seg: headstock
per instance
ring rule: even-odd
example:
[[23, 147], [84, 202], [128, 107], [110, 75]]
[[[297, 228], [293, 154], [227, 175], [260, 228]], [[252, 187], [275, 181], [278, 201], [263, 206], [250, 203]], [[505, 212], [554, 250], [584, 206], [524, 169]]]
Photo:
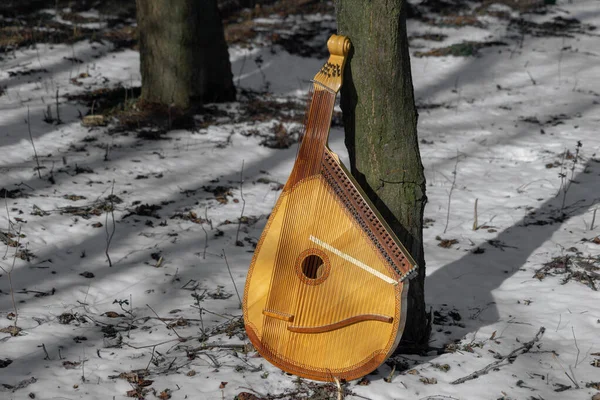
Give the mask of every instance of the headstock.
[[342, 84], [344, 67], [346, 59], [351, 47], [351, 43], [348, 37], [337, 35], [332, 35], [327, 44], [330, 56], [327, 62], [321, 69], [314, 78], [314, 81], [319, 83], [332, 91], [337, 92], [340, 88]]

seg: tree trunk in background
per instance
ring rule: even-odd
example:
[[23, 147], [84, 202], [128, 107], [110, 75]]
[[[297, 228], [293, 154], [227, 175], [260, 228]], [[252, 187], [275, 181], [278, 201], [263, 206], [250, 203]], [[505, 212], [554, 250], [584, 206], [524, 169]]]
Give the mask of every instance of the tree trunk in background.
[[177, 106], [184, 109], [195, 103], [200, 103], [230, 101], [235, 99], [235, 88], [233, 84], [230, 61], [216, 0], [193, 1], [189, 0], [136, 0], [142, 82], [142, 100], [152, 103]]
[[430, 327], [424, 301], [424, 288], [425, 268], [422, 233], [424, 207], [426, 202], [424, 173], [419, 151], [416, 127], [417, 123], [417, 114], [414, 101], [406, 27], [406, 0], [337, 0], [336, 13], [339, 34], [348, 36], [352, 42], [353, 48], [345, 72], [341, 98], [346, 139], [351, 165], [351, 172], [419, 265], [418, 276], [411, 280], [409, 285], [407, 322], [400, 346], [401, 351], [419, 350], [427, 345]]

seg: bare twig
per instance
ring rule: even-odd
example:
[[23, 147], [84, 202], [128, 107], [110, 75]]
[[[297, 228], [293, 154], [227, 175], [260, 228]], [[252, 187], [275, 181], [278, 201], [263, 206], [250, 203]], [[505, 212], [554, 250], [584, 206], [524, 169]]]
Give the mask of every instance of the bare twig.
[[507, 355], [502, 357], [496, 361], [479, 370], [476, 371], [464, 377], [451, 382], [451, 384], [460, 384], [470, 380], [475, 379], [482, 375], [484, 375], [497, 368], [503, 363], [508, 360], [510, 360], [521, 354], [528, 353], [535, 343], [540, 340], [543, 335], [545, 331], [545, 327], [541, 327], [538, 332], [535, 336], [531, 341], [525, 343]]
[[112, 267], [112, 262], [109, 253], [109, 248], [112, 240], [115, 233], [116, 228], [114, 214], [114, 203], [113, 199], [115, 182], [113, 178], [111, 193], [109, 197], [110, 203], [110, 211], [112, 222], [112, 230], [113, 231], [109, 232], [108, 225], [108, 211], [106, 214], [105, 221], [106, 239], [106, 243], [105, 254], [107, 258], [110, 267]]
[[[206, 257], [206, 253], [208, 245], [208, 233], [204, 226], [204, 221], [201, 221], [201, 227], [205, 234], [205, 241], [203, 255], [203, 259], [207, 258]], [[205, 222], [208, 222], [207, 213], [207, 208], [205, 208]]]
[[181, 341], [180, 339], [176, 338], [177, 339], [172, 339], [157, 343], [148, 345], [140, 346], [134, 346], [124, 341], [122, 343], [127, 346], [134, 349], [139, 350], [139, 349], [152, 348], [161, 345], [169, 343], [176, 341]]
[[[562, 201], [560, 210], [561, 214], [564, 214], [564, 210], [566, 201], [566, 197], [569, 190], [574, 180], [575, 169], [579, 158], [579, 151], [582, 146], [582, 142], [578, 141], [576, 147], [575, 153], [573, 157], [573, 162], [571, 166], [571, 177], [567, 180], [566, 166], [564, 174], [562, 171], [562, 165], [561, 168], [561, 175], [560, 173], [561, 181], [561, 185], [563, 193]], [[563, 158], [563, 165], [568, 151], [566, 149]]]
[[577, 354], [576, 358], [575, 367], [576, 368], [579, 363], [580, 350], [577, 343], [576, 337], [574, 332], [574, 328], [572, 325], [572, 332], [576, 349], [577, 349]]
[[45, 356], [44, 360], [51, 360], [51, 359], [48, 353], [44, 343], [42, 343], [42, 347], [45, 354]]
[[478, 202], [478, 198], [475, 199], [474, 210], [474, 221], [472, 229], [475, 231], [478, 229], [478, 214], [477, 210]]
[[181, 341], [187, 341], [188, 338], [184, 338], [179, 335], [174, 326], [170, 327], [169, 326], [165, 321], [161, 319], [161, 318], [152, 307], [148, 304], [145, 305], [157, 316], [157, 317], [160, 321], [164, 323], [167, 328], [168, 329], [172, 329], [173, 331], [180, 340]]
[[243, 194], [243, 177], [244, 165], [244, 161], [243, 159], [242, 164], [240, 176], [240, 195], [242, 202], [242, 208], [240, 217], [238, 223], [235, 242], [236, 246], [243, 246], [243, 244], [239, 239], [239, 234], [241, 227], [244, 212], [245, 208], [245, 200]]
[[450, 214], [450, 209], [452, 193], [455, 187], [457, 172], [457, 167], [459, 160], [459, 154], [457, 150], [457, 154], [456, 161], [453, 173], [453, 179], [452, 183], [448, 197], [448, 201], [447, 214], [446, 223], [444, 231], [445, 234], [446, 232], [448, 227]]
[[240, 71], [238, 76], [238, 80], [237, 84], [238, 88], [240, 87], [240, 83], [242, 75], [244, 68], [246, 62], [247, 54], [248, 53], [244, 52], [244, 56], [242, 60], [242, 65], [241, 63]]
[[81, 359], [82, 373], [81, 379], [84, 384], [86, 382], [85, 375], [85, 362], [87, 361], [85, 358], [85, 348], [82, 344], [82, 348], [83, 358]]
[[202, 341], [204, 341], [206, 337], [206, 334], [203, 322], [203, 318], [202, 315], [203, 309], [200, 304], [201, 299], [207, 291], [208, 290], [204, 290], [204, 292], [200, 295], [198, 294], [196, 289], [194, 289], [194, 293], [193, 297], [195, 298], [197, 306], [198, 306], [200, 325], [201, 325]]
[[110, 148], [112, 147], [110, 145], [107, 141], [105, 149], [104, 162], [109, 161]]
[[59, 89], [57, 89], [56, 92], [56, 119], [55, 121], [57, 125], [63, 124], [60, 118], [59, 109]]
[[[18, 323], [18, 312], [14, 295], [14, 287], [12, 279], [12, 273], [14, 269], [16, 260], [20, 245], [21, 232], [20, 227], [17, 233], [17, 240], [15, 249], [15, 253], [13, 257], [11, 268], [7, 270], [0, 265], [0, 269], [6, 273], [9, 281], [10, 292], [14, 311], [15, 316], [14, 319], [14, 328], [13, 332], [15, 337], [18, 333], [19, 329], [17, 325]], [[10, 241], [7, 240], [7, 252], [9, 245]]]
[[531, 81], [533, 85], [536, 85], [536, 82], [528, 70], [526, 70], [527, 74], [528, 74]]
[[575, 385], [577, 389], [581, 389], [580, 388], [576, 381], [565, 371], [564, 371], [566, 376], [568, 377], [571, 382]]
[[27, 110], [27, 119], [28, 131], [30, 139], [34, 153], [34, 157], [37, 165], [37, 170], [38, 176], [41, 180], [42, 178], [41, 173], [41, 169], [36, 149], [34, 143], [31, 130], [30, 117], [30, 110], [28, 105]]
[[336, 377], [334, 377], [337, 389], [337, 400], [343, 400], [343, 392], [339, 379]]
[[154, 354], [156, 346], [153, 346], [152, 349], [152, 351], [150, 359], [145, 369], [146, 371], [147, 372], [152, 361], [154, 357]]
[[206, 343], [201, 346], [196, 348], [190, 349], [189, 352], [196, 352], [212, 348], [232, 349], [239, 350], [243, 350], [247, 348], [247, 344], [233, 344], [211, 343]]
[[593, 215], [590, 227], [590, 230], [593, 230], [594, 229], [594, 225], [596, 217], [597, 208], [595, 208], [593, 212]]
[[230, 277], [239, 301], [239, 307], [241, 310], [242, 306], [242, 301], [236, 285], [233, 277], [231, 271], [224, 249], [222, 249], [223, 258], [224, 258]]

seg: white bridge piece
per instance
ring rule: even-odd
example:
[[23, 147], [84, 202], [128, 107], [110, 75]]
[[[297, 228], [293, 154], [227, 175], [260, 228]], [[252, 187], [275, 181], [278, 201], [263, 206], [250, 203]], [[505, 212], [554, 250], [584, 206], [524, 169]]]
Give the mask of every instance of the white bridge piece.
[[399, 283], [397, 281], [389, 277], [374, 269], [360, 261], [341, 251], [327, 243], [320, 240], [312, 235], [310, 235], [309, 240], [336, 255], [351, 263], [369, 273], [393, 285], [397, 285]]

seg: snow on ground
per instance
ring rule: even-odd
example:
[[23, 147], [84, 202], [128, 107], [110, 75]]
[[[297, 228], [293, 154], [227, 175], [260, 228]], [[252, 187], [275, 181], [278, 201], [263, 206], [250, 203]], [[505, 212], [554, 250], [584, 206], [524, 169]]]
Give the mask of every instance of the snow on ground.
[[[65, 97], [103, 88], [140, 86], [139, 54], [132, 50], [114, 50], [111, 44], [84, 41], [73, 44], [42, 44], [5, 53], [0, 72], [0, 192], [6, 203], [0, 216], [0, 236], [6, 244], [0, 281], [0, 329], [14, 324], [11, 280], [18, 314], [19, 337], [0, 333], [0, 399], [111, 399], [147, 392], [146, 398], [232, 399], [239, 392], [300, 398], [307, 386], [317, 394], [329, 386], [309, 386], [275, 368], [246, 346], [236, 289], [242, 291], [253, 248], [293, 164], [296, 148], [276, 149], [262, 146], [259, 134], [274, 131], [279, 119], [255, 121], [244, 117], [242, 101], [217, 107], [226, 115], [196, 131], [174, 130], [156, 140], [144, 140], [135, 131], [108, 134], [110, 128], [85, 128], [79, 119], [89, 108]], [[480, 26], [442, 26], [409, 19], [408, 34], [447, 34], [443, 42], [413, 39], [411, 53], [469, 41], [501, 41], [507, 45], [482, 48], [475, 57], [412, 57], [413, 80], [419, 109], [419, 134], [427, 181], [425, 245], [427, 266], [426, 299], [435, 314], [429, 355], [396, 357], [396, 370], [384, 363], [364, 386], [349, 382], [347, 398], [396, 399], [588, 399], [598, 392], [600, 339], [600, 294], [575, 278], [562, 285], [565, 274], [533, 276], [550, 261], [577, 268], [593, 278], [600, 254], [600, 216], [593, 222], [600, 195], [600, 143], [597, 139], [600, 95], [598, 35], [593, 29], [553, 36], [516, 33], [504, 19], [485, 15]], [[269, 90], [274, 101], [303, 98], [310, 80], [325, 60], [295, 56], [275, 46], [230, 46], [234, 82], [240, 89]], [[576, 2], [560, 1], [543, 15], [523, 14], [525, 21], [540, 23], [576, 17], [583, 25], [600, 26], [596, 1], [582, 0]], [[542, 326], [546, 331], [529, 352], [510, 359], [488, 374], [455, 386], [450, 383], [488, 365], [534, 338]], [[342, 128], [332, 128], [330, 146], [344, 157]], [[295, 23], [322, 21], [330, 28], [331, 17], [295, 18]], [[43, 120], [56, 119], [56, 91], [61, 125]], [[298, 122], [285, 121], [287, 132], [298, 128]], [[200, 343], [204, 331], [212, 348]], [[39, 179], [31, 138], [40, 164]]]

